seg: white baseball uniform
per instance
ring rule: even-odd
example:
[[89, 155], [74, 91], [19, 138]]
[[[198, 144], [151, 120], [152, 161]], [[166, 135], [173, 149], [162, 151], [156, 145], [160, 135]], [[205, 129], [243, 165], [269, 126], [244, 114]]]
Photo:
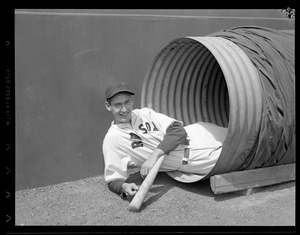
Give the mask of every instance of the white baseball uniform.
[[[163, 139], [167, 129], [176, 120], [172, 118], [148, 108], [133, 109], [131, 123], [126, 123], [116, 124], [112, 123], [103, 141], [103, 151], [105, 166], [104, 173], [105, 181], [110, 182], [116, 180], [126, 180], [128, 177], [128, 172], [127, 170], [129, 166], [141, 166]], [[217, 160], [221, 152], [222, 144], [225, 139], [227, 132], [227, 128], [217, 126], [210, 123], [199, 122], [184, 127], [188, 135], [189, 143], [188, 147], [190, 152], [188, 164], [184, 165], [181, 163], [184, 155], [184, 145], [180, 145], [166, 156], [161, 166], [160, 171], [170, 172], [175, 171], [205, 175], [211, 171]]]

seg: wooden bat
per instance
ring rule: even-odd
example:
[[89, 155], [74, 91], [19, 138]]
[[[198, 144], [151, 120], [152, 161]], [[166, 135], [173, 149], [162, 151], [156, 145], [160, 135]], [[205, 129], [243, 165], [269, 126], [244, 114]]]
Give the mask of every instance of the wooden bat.
[[147, 194], [155, 179], [162, 163], [165, 157], [165, 154], [158, 159], [146, 177], [129, 205], [129, 211], [131, 211], [135, 212], [139, 211], [146, 195]]

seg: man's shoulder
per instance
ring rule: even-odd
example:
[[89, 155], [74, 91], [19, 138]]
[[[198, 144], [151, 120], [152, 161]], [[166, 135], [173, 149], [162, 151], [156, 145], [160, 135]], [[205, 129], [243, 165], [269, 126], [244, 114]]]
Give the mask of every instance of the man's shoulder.
[[108, 130], [106, 134], [105, 135], [104, 139], [108, 140], [113, 139], [119, 138], [117, 137], [120, 136], [120, 132], [113, 124]]
[[154, 112], [154, 110], [150, 108], [146, 107], [144, 107], [139, 109], [135, 109], [132, 111], [136, 114], [141, 115], [146, 115], [152, 112]]
[[113, 146], [111, 145], [115, 146], [119, 145], [122, 141], [123, 138], [122, 137], [120, 133], [117, 129], [113, 128], [110, 128], [106, 134], [103, 140], [103, 145], [106, 146]]
[[115, 124], [111, 125], [106, 134], [106, 136], [109, 136], [114, 135], [120, 133], [120, 129], [116, 126], [118, 125], [113, 125]]

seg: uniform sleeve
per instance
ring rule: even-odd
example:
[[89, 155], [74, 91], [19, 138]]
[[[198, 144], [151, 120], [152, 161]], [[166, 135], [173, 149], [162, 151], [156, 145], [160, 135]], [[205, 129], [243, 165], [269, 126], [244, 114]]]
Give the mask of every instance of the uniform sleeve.
[[149, 109], [150, 115], [150, 116], [154, 123], [160, 130], [164, 135], [164, 137], [162, 141], [158, 146], [158, 148], [162, 150], [167, 154], [176, 148], [181, 144], [185, 144], [187, 140], [187, 134], [184, 128], [183, 127], [183, 122], [180, 121], [170, 117], [164, 114], [156, 112], [153, 110]]
[[121, 198], [125, 200], [127, 197], [125, 193], [123, 192], [122, 187], [122, 185], [126, 182], [123, 180], [113, 180], [115, 181], [110, 181], [108, 184], [108, 188], [113, 192], [120, 196]]
[[131, 159], [125, 148], [119, 143], [123, 142], [119, 140], [118, 136], [110, 135], [106, 135], [103, 142], [103, 153], [105, 166], [104, 171], [104, 177], [106, 182], [108, 183], [115, 180], [123, 180], [125, 181], [128, 177], [128, 172], [127, 172], [129, 161], [130, 163]]
[[181, 144], [187, 144], [187, 133], [180, 122], [174, 122], [167, 128], [166, 132], [166, 136], [165, 134], [163, 141], [156, 147], [162, 150], [167, 154], [168, 154], [173, 150], [179, 146]]

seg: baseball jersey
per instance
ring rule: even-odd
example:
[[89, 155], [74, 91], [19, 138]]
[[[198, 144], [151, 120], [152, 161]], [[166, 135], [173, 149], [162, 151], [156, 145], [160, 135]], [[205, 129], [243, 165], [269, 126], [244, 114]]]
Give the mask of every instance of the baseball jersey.
[[[172, 118], [148, 108], [136, 109], [132, 111], [131, 123], [124, 123], [116, 124], [112, 123], [103, 141], [103, 151], [105, 166], [104, 173], [105, 181], [110, 182], [116, 180], [126, 180], [128, 177], [128, 167], [133, 166], [141, 166], [147, 158], [157, 147], [163, 139], [169, 126], [178, 120]], [[184, 148], [188, 147], [182, 144], [167, 154], [160, 168], [160, 171], [179, 171], [191, 173], [207, 174], [211, 170], [218, 158], [224, 140], [227, 132], [226, 128], [219, 127], [213, 124], [198, 122], [184, 127], [188, 135], [190, 152], [189, 163], [185, 165], [181, 164], [184, 154]]]

